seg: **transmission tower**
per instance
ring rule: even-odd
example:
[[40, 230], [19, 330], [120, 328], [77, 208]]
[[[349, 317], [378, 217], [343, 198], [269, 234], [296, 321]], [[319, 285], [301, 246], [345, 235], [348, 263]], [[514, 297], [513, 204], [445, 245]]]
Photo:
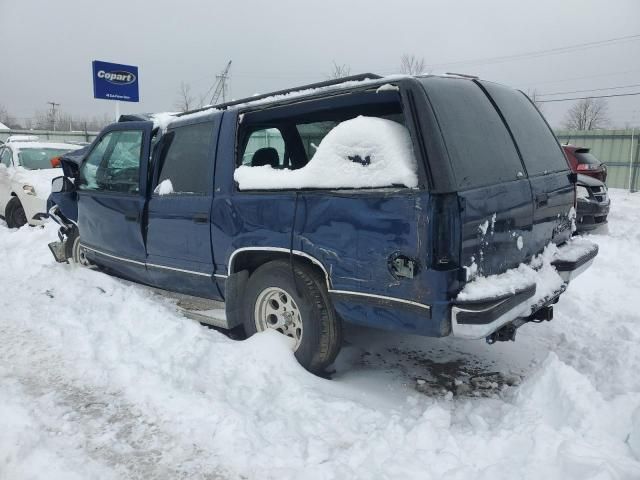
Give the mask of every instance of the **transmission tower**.
[[213, 105], [217, 104], [221, 96], [223, 103], [226, 102], [228, 89], [227, 82], [229, 78], [229, 74], [230, 68], [232, 61], [230, 60], [223, 71], [220, 74], [216, 75], [216, 80], [214, 92], [211, 98], [210, 104]]
[[47, 102], [51, 107], [51, 116], [52, 126], [52, 130], [55, 131], [56, 113], [56, 107], [60, 106], [60, 104], [52, 101], [51, 102]]

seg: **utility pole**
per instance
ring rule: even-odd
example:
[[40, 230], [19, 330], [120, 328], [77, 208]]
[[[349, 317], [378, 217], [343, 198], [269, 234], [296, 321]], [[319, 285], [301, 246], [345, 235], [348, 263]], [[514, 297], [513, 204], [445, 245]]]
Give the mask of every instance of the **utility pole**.
[[52, 106], [51, 107], [52, 128], [53, 131], [55, 131], [56, 113], [56, 107], [60, 107], [60, 104], [52, 101], [47, 103]]
[[223, 71], [218, 75], [216, 75], [216, 79], [215, 88], [213, 95], [211, 98], [210, 104], [213, 105], [217, 104], [220, 97], [222, 97], [222, 102], [225, 103], [227, 98], [228, 87], [227, 86], [227, 82], [229, 78], [229, 72], [232, 61], [230, 60]]

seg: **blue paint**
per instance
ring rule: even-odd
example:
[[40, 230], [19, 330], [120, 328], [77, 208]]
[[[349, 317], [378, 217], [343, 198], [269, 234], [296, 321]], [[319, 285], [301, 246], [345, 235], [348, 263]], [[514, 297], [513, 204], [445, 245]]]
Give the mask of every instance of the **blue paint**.
[[93, 79], [94, 98], [98, 99], [117, 100], [129, 102], [139, 102], [139, 79], [137, 66], [125, 65], [94, 60], [92, 63]]

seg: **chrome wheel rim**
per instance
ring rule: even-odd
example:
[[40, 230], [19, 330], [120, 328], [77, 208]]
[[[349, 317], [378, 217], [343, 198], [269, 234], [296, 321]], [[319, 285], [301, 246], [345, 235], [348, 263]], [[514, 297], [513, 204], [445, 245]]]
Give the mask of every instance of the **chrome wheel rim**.
[[80, 248], [80, 237], [76, 236], [73, 246], [73, 258], [74, 262], [82, 266], [86, 267], [90, 265], [90, 261], [86, 258], [86, 254], [84, 250]]
[[267, 287], [259, 294], [255, 304], [255, 311], [254, 315], [257, 332], [263, 331], [267, 329], [273, 329], [295, 340], [295, 351], [300, 344], [303, 333], [303, 326], [301, 314], [297, 305], [289, 293], [278, 287]]

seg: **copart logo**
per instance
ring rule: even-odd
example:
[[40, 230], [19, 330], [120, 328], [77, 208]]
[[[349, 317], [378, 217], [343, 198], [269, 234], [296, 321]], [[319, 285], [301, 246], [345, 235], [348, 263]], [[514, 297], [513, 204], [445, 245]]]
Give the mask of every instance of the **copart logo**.
[[116, 85], [125, 85], [134, 83], [136, 80], [136, 75], [130, 72], [124, 71], [117, 71], [107, 72], [103, 70], [99, 70], [97, 74], [98, 78], [104, 79], [110, 83]]

